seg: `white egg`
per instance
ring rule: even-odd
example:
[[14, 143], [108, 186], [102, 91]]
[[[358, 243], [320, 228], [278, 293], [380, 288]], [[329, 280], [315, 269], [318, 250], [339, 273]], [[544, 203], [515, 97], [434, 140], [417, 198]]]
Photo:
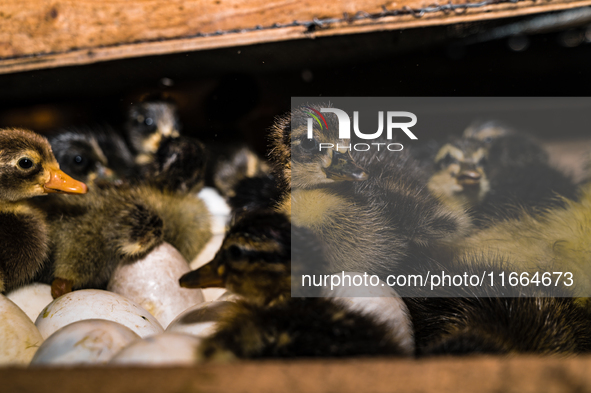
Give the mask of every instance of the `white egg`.
[[38, 348], [43, 341], [42, 336], [36, 327], [25, 313], [15, 304], [5, 296], [0, 295], [0, 365], [26, 365], [30, 362]]
[[37, 352], [32, 360], [30, 365], [62, 365], [85, 364], [98, 364], [107, 363], [113, 356], [130, 343], [136, 340], [140, 340], [139, 336], [130, 329], [116, 322], [99, 319], [89, 319], [72, 323], [59, 329], [46, 339]]
[[204, 295], [205, 301], [206, 302], [208, 302], [216, 300], [221, 300], [220, 298], [227, 295], [228, 291], [224, 288], [206, 288], [202, 290]]
[[186, 365], [192, 365], [195, 361], [195, 353], [201, 342], [200, 338], [186, 334], [174, 333], [164, 333], [133, 342], [111, 359], [110, 364], [125, 365], [151, 365], [155, 366]]
[[[363, 274], [354, 272], [343, 272], [345, 276], [349, 275], [351, 278], [351, 286], [346, 278], [345, 283], [335, 287], [332, 291], [325, 287], [322, 292], [323, 296], [330, 297], [337, 303], [350, 310], [358, 311], [371, 316], [376, 320], [387, 325], [390, 331], [392, 339], [399, 344], [401, 348], [406, 354], [411, 355], [414, 353], [415, 345], [412, 323], [409, 316], [407, 307], [403, 300], [399, 297], [395, 290], [380, 280], [377, 285], [357, 286], [353, 283], [353, 276], [359, 276], [363, 279]], [[342, 280], [342, 274], [338, 274]]]
[[139, 304], [157, 318], [161, 325], [165, 327], [180, 313], [190, 307], [203, 302], [204, 298], [201, 289], [189, 289], [180, 287], [179, 278], [190, 270], [188, 263], [174, 247], [167, 243], [163, 243], [142, 259], [131, 263], [121, 263], [112, 275], [107, 288], [108, 290], [119, 294]]
[[213, 259], [220, 248], [226, 235], [222, 234], [214, 234], [209, 241], [204, 247], [202, 251], [190, 262], [190, 269], [195, 270], [208, 263]]
[[91, 319], [104, 319], [117, 322], [129, 328], [141, 337], [145, 337], [163, 332], [163, 328], [155, 317], [136, 303], [117, 294], [103, 290], [88, 289], [71, 292], [56, 299], [42, 310], [35, 323], [42, 337], [46, 338], [62, 327], [77, 321]]
[[170, 324], [166, 330], [168, 332], [184, 333], [199, 337], [207, 337], [216, 330], [218, 321], [233, 303], [225, 301], [214, 301], [205, 303], [192, 307], [181, 314]]
[[51, 294], [51, 285], [40, 283], [33, 283], [20, 288], [19, 288], [8, 293], [6, 296], [22, 309], [29, 318], [34, 322], [42, 309], [54, 300]]
[[195, 270], [212, 260], [222, 244], [226, 231], [226, 227], [230, 218], [230, 208], [222, 196], [213, 188], [206, 187], [199, 192], [198, 196], [206, 205], [211, 215], [211, 227], [212, 237], [197, 257], [190, 261], [191, 270]]
[[231, 210], [223, 197], [219, 194], [215, 188], [205, 187], [199, 192], [198, 197], [204, 202], [212, 217], [211, 226], [212, 234], [225, 234], [225, 229], [230, 217]]
[[241, 296], [236, 294], [229, 291], [225, 291], [223, 294], [216, 299], [214, 299], [220, 301], [235, 302], [239, 300], [243, 298]]

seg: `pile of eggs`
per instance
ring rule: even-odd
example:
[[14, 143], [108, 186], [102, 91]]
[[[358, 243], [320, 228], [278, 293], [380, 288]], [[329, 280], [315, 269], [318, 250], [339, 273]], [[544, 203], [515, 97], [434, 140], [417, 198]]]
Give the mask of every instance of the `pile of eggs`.
[[0, 314], [4, 316], [0, 328], [0, 365], [25, 365], [38, 366], [92, 364], [132, 364], [175, 365], [193, 363], [201, 338], [213, 332], [220, 317], [234, 298], [222, 289], [186, 289], [179, 286], [178, 279], [185, 273], [201, 266], [213, 258], [223, 239], [229, 210], [222, 198], [213, 189], [204, 189], [200, 194], [212, 214], [212, 240], [195, 260], [189, 264], [176, 249], [167, 243], [162, 244], [141, 260], [119, 266], [112, 276], [106, 290], [87, 289], [72, 292], [53, 300], [50, 285], [35, 283], [18, 289], [4, 296], [0, 294]]

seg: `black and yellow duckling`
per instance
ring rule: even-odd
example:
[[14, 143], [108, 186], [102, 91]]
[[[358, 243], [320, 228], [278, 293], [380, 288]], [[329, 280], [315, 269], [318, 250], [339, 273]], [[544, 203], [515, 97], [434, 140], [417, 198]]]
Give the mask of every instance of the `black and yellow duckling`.
[[232, 215], [242, 214], [248, 211], [254, 211], [260, 209], [270, 208], [276, 204], [281, 196], [281, 190], [274, 175], [268, 163], [262, 159], [248, 147], [242, 145], [238, 146], [225, 147], [208, 146], [208, 166], [207, 171], [208, 182], [217, 189], [226, 200], [232, 211]]
[[490, 190], [490, 184], [485, 169], [488, 151], [484, 143], [476, 139], [455, 139], [441, 147], [434, 158], [435, 172], [429, 180], [428, 185], [431, 192], [447, 203], [458, 204], [467, 208], [471, 208], [481, 203], [484, 198]]
[[215, 154], [211, 159], [211, 163], [210, 168], [212, 172], [211, 175], [213, 185], [218, 189], [221, 195], [228, 199], [237, 195], [235, 188], [239, 182], [247, 178], [252, 178], [269, 174], [271, 170], [268, 164], [249, 148], [245, 146], [235, 146], [225, 150], [225, 154]]
[[107, 182], [130, 178], [134, 175], [135, 165], [132, 155], [122, 138], [111, 129], [106, 127], [72, 127], [53, 132], [48, 138], [60, 167], [75, 178], [85, 182], [93, 183], [97, 180]]
[[93, 288], [104, 288], [118, 263], [133, 261], [144, 256], [163, 241], [170, 243], [189, 261], [196, 257], [211, 237], [209, 213], [203, 201], [192, 194], [168, 191], [149, 185], [105, 185], [96, 188], [82, 200], [60, 197], [38, 202], [39, 208], [46, 212], [51, 238], [51, 262], [38, 279], [52, 284], [52, 294], [56, 297], [74, 289]]
[[[494, 221], [518, 217], [524, 210], [532, 214], [557, 206], [563, 206], [561, 196], [573, 199], [576, 195], [576, 186], [570, 178], [550, 165], [548, 154], [536, 140], [528, 135], [519, 133], [498, 122], [493, 121], [472, 124], [464, 133], [464, 138], [442, 147], [433, 160], [440, 170], [433, 174], [428, 184], [430, 189], [435, 195], [442, 196], [447, 203], [459, 203], [469, 208], [475, 222], [480, 226], [490, 226]], [[458, 185], [459, 180], [453, 176], [459, 169], [454, 161], [466, 156], [470, 157], [471, 162], [479, 160], [469, 173], [474, 175], [464, 177], [472, 186], [467, 189], [470, 193], [463, 191], [467, 187]]]
[[180, 135], [180, 123], [176, 104], [167, 97], [158, 95], [148, 95], [129, 108], [127, 116], [126, 131], [127, 138], [135, 155], [135, 161], [138, 167], [140, 181], [146, 181], [158, 186], [172, 191], [189, 192], [198, 192], [204, 185], [206, 174], [206, 164], [207, 160], [205, 148], [202, 143], [192, 138]]
[[[410, 297], [405, 299], [413, 323], [418, 356], [486, 354], [515, 354], [519, 353], [542, 354], [567, 354], [588, 353], [591, 349], [591, 309], [581, 306], [568, 288], [552, 287], [541, 289], [534, 287], [501, 287], [497, 281], [496, 286], [468, 287], [455, 287], [447, 292], [443, 291], [438, 293], [439, 297], [421, 298]], [[445, 271], [451, 274], [482, 275], [482, 271], [491, 272], [498, 276], [501, 271], [510, 272], [509, 266], [498, 263], [502, 260], [492, 256], [486, 264], [480, 264], [478, 256]]]
[[534, 215], [522, 210], [518, 218], [501, 221], [464, 239], [458, 243], [458, 259], [476, 252], [489, 252], [511, 262], [517, 271], [536, 272], [572, 272], [573, 290], [577, 296], [588, 297], [591, 293], [591, 217], [591, 185], [586, 185], [581, 190], [579, 200], [574, 201], [563, 198], [564, 207], [555, 207]]
[[503, 297], [437, 298], [423, 299], [419, 306], [413, 303], [415, 299], [407, 300], [407, 305], [412, 315], [417, 318], [412, 321], [418, 325], [415, 334], [418, 356], [492, 354], [561, 354], [565, 355], [587, 353], [591, 351], [591, 331], [589, 327], [591, 316], [585, 308], [579, 306], [571, 297], [548, 297], [541, 295], [543, 297]]
[[168, 138], [161, 141], [157, 149], [151, 162], [139, 167], [140, 176], [139, 183], [148, 183], [156, 187], [174, 192], [191, 193], [197, 193], [205, 185], [207, 159], [205, 146], [199, 141], [193, 138], [181, 136], [177, 138]]
[[98, 185], [111, 182], [120, 183], [124, 181], [134, 184], [146, 184], [176, 192], [198, 192], [204, 184], [205, 170], [205, 149], [202, 143], [192, 138], [183, 137], [163, 139], [159, 145], [151, 162], [144, 165], [136, 165], [133, 158], [122, 137], [116, 134], [112, 129], [105, 127], [82, 128], [78, 127], [59, 130], [49, 137], [59, 163], [75, 177], [91, 183], [97, 181]]
[[86, 185], [71, 178], [62, 171], [52, 152], [51, 146], [46, 139], [35, 133], [24, 129], [1, 129], [0, 134], [0, 292], [5, 292], [31, 281], [42, 268], [49, 255], [49, 238], [48, 229], [43, 212], [30, 205], [28, 199], [36, 196], [54, 193], [84, 194], [87, 190]]
[[176, 104], [165, 97], [155, 96], [147, 96], [142, 98], [139, 103], [133, 104], [129, 109], [127, 114], [126, 131], [129, 142], [135, 154], [135, 160], [137, 164], [141, 165], [149, 163], [153, 160], [155, 154], [163, 140], [169, 138], [176, 138], [180, 136], [180, 124]]
[[328, 272], [347, 271], [375, 274], [385, 277], [393, 272], [393, 268], [415, 252], [431, 251], [444, 242], [450, 242], [466, 233], [470, 227], [470, 220], [461, 209], [450, 209], [431, 195], [419, 178], [413, 159], [407, 153], [385, 151], [368, 154], [355, 153], [355, 160], [347, 147], [350, 141], [338, 139], [338, 124], [336, 116], [326, 115], [326, 127], [313, 122], [313, 138], [307, 137], [307, 123], [309, 108], [297, 108], [291, 115], [278, 119], [272, 131], [272, 161], [285, 194], [277, 209], [291, 215], [294, 225], [306, 227], [319, 236], [327, 248]]
[[[308, 241], [295, 244], [306, 244], [306, 249], [292, 252], [291, 245], [292, 227], [287, 216], [276, 212], [260, 211], [244, 215], [228, 232], [222, 246], [211, 263], [181, 277], [180, 282], [182, 287], [199, 288], [221, 285], [241, 297], [228, 311], [220, 322], [218, 330], [212, 335], [204, 340], [198, 351], [197, 360], [227, 360], [238, 358], [323, 357], [395, 355], [406, 353], [393, 338], [386, 325], [379, 323], [370, 315], [348, 310], [329, 299], [319, 298], [292, 298], [290, 294], [292, 275], [290, 266], [292, 255], [304, 264], [311, 254], [323, 253], [321, 246], [314, 241], [314, 235], [305, 229], [293, 227], [296, 235], [306, 236]], [[294, 272], [293, 279], [298, 279]]]

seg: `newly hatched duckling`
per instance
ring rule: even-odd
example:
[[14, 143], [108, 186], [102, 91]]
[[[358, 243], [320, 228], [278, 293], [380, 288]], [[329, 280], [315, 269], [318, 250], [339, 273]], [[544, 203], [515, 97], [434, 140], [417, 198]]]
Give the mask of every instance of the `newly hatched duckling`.
[[94, 190], [82, 201], [66, 198], [54, 198], [39, 206], [46, 212], [51, 236], [51, 263], [41, 276], [41, 280], [52, 284], [52, 294], [56, 297], [74, 289], [91, 288], [104, 288], [118, 263], [127, 263], [144, 256], [163, 241], [170, 243], [189, 261], [196, 257], [211, 237], [209, 213], [203, 201], [190, 194], [172, 192], [147, 185], [134, 185], [110, 186], [106, 185]]
[[268, 164], [256, 155], [252, 150], [245, 146], [239, 146], [231, 148], [223, 154], [212, 154], [210, 166], [212, 182], [219, 191], [221, 195], [228, 199], [237, 195], [235, 189], [240, 181], [248, 178], [252, 178], [269, 174], [271, 170]]
[[512, 262], [517, 271], [534, 272], [572, 272], [573, 290], [577, 296], [588, 297], [591, 293], [591, 215], [591, 184], [583, 187], [578, 201], [563, 199], [564, 207], [556, 207], [535, 215], [522, 211], [518, 218], [499, 222], [465, 239], [458, 244], [458, 258], [477, 252], [489, 252]]
[[226, 200], [232, 211], [233, 216], [247, 212], [261, 209], [270, 208], [276, 204], [281, 196], [280, 188], [268, 164], [249, 148], [245, 146], [234, 146], [221, 152], [214, 148], [208, 158], [208, 175], [209, 180]]
[[126, 128], [127, 138], [135, 154], [135, 159], [140, 175], [140, 181], [146, 181], [156, 186], [175, 191], [196, 193], [203, 187], [205, 180], [206, 156], [205, 149], [202, 143], [194, 139], [180, 135], [180, 122], [177, 111], [177, 105], [171, 100], [161, 95], [149, 95], [142, 98], [139, 103], [133, 105], [128, 109]]
[[31, 206], [26, 200], [33, 197], [53, 193], [85, 194], [87, 190], [86, 185], [73, 179], [61, 171], [47, 140], [41, 136], [31, 131], [13, 128], [0, 130], [0, 292], [9, 291], [32, 280], [49, 256], [49, 241], [48, 230], [43, 212]]
[[105, 181], [110, 182], [131, 177], [134, 173], [135, 165], [131, 153], [122, 138], [111, 129], [106, 127], [72, 127], [55, 131], [48, 138], [58, 162], [63, 169], [77, 179], [86, 182]]
[[[348, 310], [329, 299], [319, 298], [291, 298], [291, 279], [297, 279], [297, 274], [291, 272], [290, 263], [305, 263], [309, 255], [323, 253], [320, 245], [315, 242], [312, 234], [304, 229], [293, 227], [294, 232], [307, 237], [308, 241], [296, 244], [307, 244], [307, 249], [291, 252], [291, 224], [286, 216], [276, 212], [262, 211], [246, 215], [230, 229], [221, 248], [212, 262], [195, 271], [186, 274], [179, 280], [183, 287], [204, 287], [222, 285], [242, 298], [231, 307], [219, 323], [219, 328], [214, 334], [204, 340], [198, 351], [197, 360], [227, 360], [235, 358], [322, 357], [332, 357], [362, 355], [399, 355], [405, 353], [389, 333], [387, 327], [367, 314]], [[291, 261], [292, 255], [303, 261]]]
[[205, 146], [199, 141], [195, 139], [181, 136], [177, 138], [170, 138], [162, 140], [151, 162], [140, 167], [141, 176], [139, 180], [141, 182], [148, 183], [159, 188], [168, 190], [174, 192], [191, 193], [195, 194], [202, 189], [205, 183], [206, 169], [206, 155]]
[[454, 210], [447, 207], [430, 194], [416, 173], [413, 159], [407, 153], [384, 151], [365, 154], [357, 152], [354, 159], [348, 149], [349, 141], [338, 138], [338, 124], [336, 116], [325, 115], [326, 124], [313, 123], [313, 138], [309, 139], [307, 135], [307, 122], [311, 108], [303, 107], [294, 110], [291, 115], [278, 119], [272, 131], [273, 148], [271, 154], [277, 175], [284, 189], [284, 196], [277, 209], [291, 215], [293, 224], [307, 228], [319, 236], [327, 248], [328, 272], [349, 271], [376, 274], [384, 279], [400, 263], [416, 252], [432, 251], [445, 242], [450, 242], [466, 233], [470, 226], [470, 221], [461, 209]]
[[[517, 132], [496, 121], [473, 124], [465, 130], [464, 137], [442, 147], [434, 159], [439, 171], [433, 174], [428, 183], [431, 191], [449, 204], [456, 204], [467, 207], [476, 224], [483, 226], [491, 225], [494, 221], [515, 218], [525, 211], [534, 214], [555, 206], [563, 206], [561, 196], [573, 199], [576, 195], [576, 186], [570, 178], [549, 164], [549, 156], [542, 146], [532, 137]], [[455, 178], [456, 173], [462, 177]], [[470, 163], [470, 168], [465, 164]]]
[[418, 356], [447, 355], [532, 353], [541, 354], [571, 354], [589, 352], [591, 348], [591, 310], [581, 305], [570, 288], [557, 286], [538, 287], [534, 284], [523, 286], [500, 285], [499, 280], [490, 285], [489, 275], [497, 277], [503, 272], [507, 278], [512, 271], [519, 271], [519, 266], [514, 265], [512, 261], [496, 254], [476, 250], [458, 259], [455, 264], [444, 266], [438, 261], [422, 260], [420, 266], [412, 266], [405, 274], [424, 274], [428, 271], [435, 272], [444, 271], [450, 275], [482, 276], [485, 271], [487, 279], [478, 286], [468, 286], [438, 287], [429, 298], [415, 297], [414, 292], [420, 297], [425, 288], [409, 287], [406, 292], [410, 296], [405, 299], [413, 323]]
[[136, 163], [140, 165], [147, 164], [151, 162], [162, 141], [168, 138], [176, 138], [180, 136], [180, 124], [178, 116], [176, 104], [164, 97], [146, 96], [140, 100], [140, 102], [132, 105], [129, 109], [127, 115], [126, 130], [128, 139], [131, 146], [134, 150]]
[[75, 177], [101, 186], [106, 183], [120, 183], [124, 181], [134, 184], [149, 184], [156, 187], [172, 191], [197, 193], [203, 187], [205, 172], [205, 149], [202, 143], [194, 139], [183, 137], [166, 139], [162, 140], [150, 163], [140, 166], [136, 165], [130, 152], [122, 138], [109, 128], [70, 128], [58, 131], [49, 137], [59, 163]]
[[484, 143], [476, 139], [455, 139], [441, 147], [435, 156], [434, 163], [437, 169], [428, 181], [428, 187], [431, 192], [449, 204], [459, 204], [467, 208], [471, 208], [481, 203], [490, 189], [490, 184], [485, 169], [488, 152]]
[[[413, 319], [414, 324], [424, 322], [415, 333], [416, 343], [422, 343], [417, 352], [419, 356], [486, 354], [515, 354], [519, 353], [540, 354], [578, 354], [591, 352], [591, 331], [589, 327], [591, 316], [587, 310], [577, 304], [571, 297], [547, 297], [541, 294], [540, 297], [432, 298], [423, 302], [423, 318]], [[411, 300], [406, 300], [410, 310], [414, 309]]]

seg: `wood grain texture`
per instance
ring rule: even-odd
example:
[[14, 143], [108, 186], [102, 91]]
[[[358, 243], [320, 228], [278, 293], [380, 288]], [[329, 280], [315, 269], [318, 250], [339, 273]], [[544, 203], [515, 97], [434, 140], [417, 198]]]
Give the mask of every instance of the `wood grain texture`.
[[519, 393], [548, 392], [574, 393], [591, 390], [591, 358], [523, 357], [512, 358], [490, 357], [437, 358], [425, 360], [369, 359], [248, 362], [223, 365], [203, 365], [190, 368], [110, 368], [106, 367], [66, 368], [0, 369], [0, 379], [3, 393], [20, 392], [70, 393], [87, 392], [131, 393], [160, 392], [164, 393], [181, 392], [227, 392], [231, 393], [248, 392], [264, 393], [269, 392], [338, 392], [343, 393], [376, 392], [421, 392], [454, 393], [462, 391]]
[[[460, 15], [453, 12], [437, 12], [427, 14], [421, 18], [404, 15], [330, 23], [311, 32], [304, 26], [269, 28], [274, 24], [288, 24], [296, 20], [301, 22], [329, 18], [342, 19], [344, 14], [353, 15], [357, 12], [379, 13], [384, 5], [390, 10], [401, 10], [407, 7], [415, 9], [434, 4], [426, 0], [401, 0], [393, 3], [374, 0], [355, 1], [347, 0], [322, 1], [306, 0], [120, 0], [94, 1], [90, 0], [0, 0], [0, 74], [66, 65], [85, 64], [123, 58], [191, 51], [293, 39], [311, 38], [340, 34], [349, 34], [464, 22], [513, 16], [591, 5], [591, 0], [528, 0], [515, 3], [504, 3], [471, 9]], [[203, 36], [217, 32], [227, 32], [221, 35]], [[455, 3], [464, 3], [464, 0], [451, 0]], [[260, 25], [262, 30], [252, 30]]]

